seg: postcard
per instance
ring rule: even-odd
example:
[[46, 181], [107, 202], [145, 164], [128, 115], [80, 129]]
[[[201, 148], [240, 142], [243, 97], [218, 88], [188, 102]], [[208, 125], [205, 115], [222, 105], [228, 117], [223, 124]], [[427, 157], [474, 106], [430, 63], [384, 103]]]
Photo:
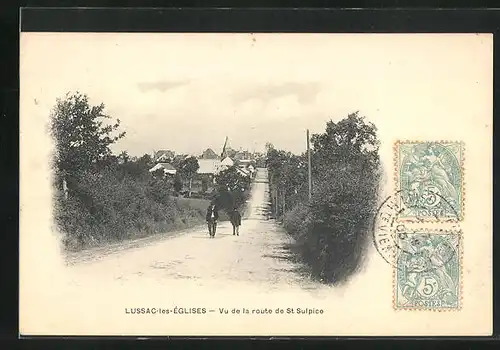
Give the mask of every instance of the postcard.
[[106, 33], [20, 33], [20, 335], [223, 336], [419, 336], [492, 335], [492, 135], [493, 113], [493, 36], [489, 34]]

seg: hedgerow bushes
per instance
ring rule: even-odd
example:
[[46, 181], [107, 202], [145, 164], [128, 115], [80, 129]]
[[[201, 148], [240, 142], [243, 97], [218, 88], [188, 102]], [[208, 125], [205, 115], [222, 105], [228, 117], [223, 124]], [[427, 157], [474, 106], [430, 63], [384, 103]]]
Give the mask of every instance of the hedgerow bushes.
[[55, 209], [54, 214], [55, 222], [64, 235], [64, 246], [70, 250], [76, 250], [95, 245], [186, 227], [204, 222], [204, 210], [182, 206], [172, 197], [174, 181], [164, 178], [158, 178], [149, 174], [148, 169], [152, 166], [150, 157], [145, 155], [137, 160], [132, 160], [125, 152], [116, 157], [109, 147], [125, 136], [125, 132], [118, 132], [120, 121], [109, 123], [110, 117], [104, 113], [104, 105], [91, 106], [86, 95], [78, 93], [67, 93], [64, 99], [58, 99], [51, 115], [50, 133], [55, 142], [56, 150], [53, 163], [55, 192], [54, 199]]
[[284, 214], [284, 218], [283, 223], [284, 227], [288, 233], [292, 235], [297, 241], [302, 241], [304, 238], [306, 232], [308, 232], [308, 227], [311, 222], [311, 218], [309, 208], [307, 204], [299, 203], [292, 209]]
[[[313, 188], [311, 201], [303, 200], [284, 213], [283, 224], [288, 233], [294, 237], [301, 256], [310, 268], [313, 275], [324, 282], [337, 284], [346, 281], [361, 265], [369, 234], [369, 227], [376, 210], [380, 176], [380, 168], [378, 150], [379, 144], [376, 134], [376, 128], [354, 113], [338, 123], [328, 122], [325, 133], [312, 136], [312, 168]], [[286, 167], [279, 167], [283, 160], [270, 167], [270, 175], [276, 184], [278, 176], [281, 180]], [[287, 172], [287, 177], [293, 177], [293, 173]], [[304, 188], [301, 183], [297, 188]], [[277, 153], [267, 152], [271, 155]]]
[[67, 200], [58, 195], [55, 219], [60, 228], [65, 234], [64, 243], [67, 249], [76, 250], [95, 245], [169, 231], [173, 229], [184, 228], [204, 222], [204, 210], [181, 206], [170, 194], [169, 188], [161, 181], [154, 179], [138, 179], [127, 175], [118, 181], [118, 171], [110, 169], [105, 169], [96, 173], [84, 172], [73, 182]]

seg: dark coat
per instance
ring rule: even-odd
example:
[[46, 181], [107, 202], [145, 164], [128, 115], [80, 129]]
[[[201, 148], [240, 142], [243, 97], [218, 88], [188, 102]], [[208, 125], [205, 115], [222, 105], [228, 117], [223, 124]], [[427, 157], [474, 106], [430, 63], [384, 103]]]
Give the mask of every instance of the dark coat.
[[[208, 209], [207, 207], [206, 220], [207, 222], [212, 220], [211, 215], [212, 214], [211, 207], [209, 207]], [[214, 220], [218, 220], [219, 217], [217, 208], [215, 207], [213, 208], [214, 214]]]
[[230, 218], [230, 220], [233, 225], [236, 226], [240, 226], [241, 224], [241, 214], [236, 210], [235, 210], [231, 213]]

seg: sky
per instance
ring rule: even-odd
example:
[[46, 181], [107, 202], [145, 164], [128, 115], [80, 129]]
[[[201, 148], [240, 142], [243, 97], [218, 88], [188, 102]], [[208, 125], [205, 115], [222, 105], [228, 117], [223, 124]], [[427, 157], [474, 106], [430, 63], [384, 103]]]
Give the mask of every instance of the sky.
[[471, 113], [467, 106], [455, 103], [463, 99], [489, 98], [477, 85], [480, 79], [489, 79], [491, 58], [484, 53], [492, 49], [490, 37], [477, 35], [415, 34], [235, 34], [47, 33], [21, 33], [21, 105], [35, 103], [39, 114], [48, 116], [58, 97], [63, 97], [68, 91], [79, 91], [88, 95], [91, 103], [104, 103], [108, 114], [122, 121], [122, 129], [128, 134], [113, 147], [117, 152], [125, 150], [136, 157], [160, 149], [170, 149], [178, 153], [199, 154], [209, 146], [219, 153], [227, 135], [231, 147], [262, 151], [266, 142], [299, 154], [306, 149], [306, 128], [315, 133], [324, 131], [327, 120], [337, 121], [357, 110], [379, 128], [379, 138], [390, 137], [392, 131], [421, 122], [430, 124], [439, 114]]

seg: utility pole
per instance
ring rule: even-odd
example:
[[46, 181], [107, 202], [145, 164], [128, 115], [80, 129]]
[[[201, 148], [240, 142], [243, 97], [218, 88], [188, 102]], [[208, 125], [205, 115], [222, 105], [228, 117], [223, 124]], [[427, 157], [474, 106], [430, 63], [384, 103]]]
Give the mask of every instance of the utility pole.
[[286, 211], [286, 189], [285, 192], [283, 194], [283, 212], [285, 215]]
[[313, 199], [312, 198], [312, 180], [311, 161], [311, 155], [310, 144], [309, 129], [307, 129], [307, 143], [308, 163], [308, 180], [309, 190], [308, 188], [309, 200]]
[[278, 188], [276, 188], [275, 191], [275, 218], [277, 221], [278, 215]]

